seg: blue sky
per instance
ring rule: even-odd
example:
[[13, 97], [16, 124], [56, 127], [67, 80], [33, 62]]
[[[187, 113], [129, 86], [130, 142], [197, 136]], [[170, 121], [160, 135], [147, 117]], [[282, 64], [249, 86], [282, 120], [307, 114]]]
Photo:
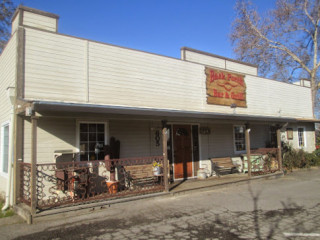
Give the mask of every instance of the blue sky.
[[[93, 0], [89, 1], [77, 0], [13, 0], [16, 5], [22, 4], [26, 6], [57, 14], [60, 16], [58, 32], [70, 35], [136, 49], [173, 57], [180, 58], [180, 48], [185, 46], [212, 53], [231, 58], [234, 58], [231, 43], [228, 38], [234, 16], [234, 7], [236, 0]], [[275, 0], [252, 0], [257, 6], [259, 11], [264, 11], [274, 7]]]

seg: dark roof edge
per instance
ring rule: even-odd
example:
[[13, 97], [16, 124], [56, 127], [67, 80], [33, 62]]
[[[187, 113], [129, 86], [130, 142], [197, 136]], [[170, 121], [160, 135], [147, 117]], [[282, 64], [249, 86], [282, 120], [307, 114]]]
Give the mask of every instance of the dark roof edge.
[[181, 50], [186, 50], [201, 54], [208, 56], [209, 56], [221, 59], [226, 60], [237, 63], [245, 65], [252, 67], [258, 68], [258, 65], [256, 65], [248, 63], [233, 59], [221, 56], [207, 52], [206, 52], [199, 50], [187, 47], [182, 47]]

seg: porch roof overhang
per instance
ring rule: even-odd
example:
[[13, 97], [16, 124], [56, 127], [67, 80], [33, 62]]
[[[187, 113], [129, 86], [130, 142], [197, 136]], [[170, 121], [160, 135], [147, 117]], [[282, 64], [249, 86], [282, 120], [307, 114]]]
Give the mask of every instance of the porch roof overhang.
[[314, 119], [300, 118], [267, 116], [259, 115], [235, 114], [225, 113], [211, 112], [189, 111], [182, 110], [164, 109], [160, 109], [137, 107], [117, 106], [105, 105], [93, 104], [71, 103], [61, 102], [39, 101], [33, 101], [32, 104], [32, 109], [36, 112], [40, 113], [47, 112], [66, 112], [89, 113], [112, 114], [128, 115], [147, 116], [153, 116], [166, 118], [167, 117], [199, 118], [202, 119], [219, 119], [247, 121], [263, 121], [284, 123], [289, 122], [311, 122], [316, 123], [320, 122], [320, 119]]

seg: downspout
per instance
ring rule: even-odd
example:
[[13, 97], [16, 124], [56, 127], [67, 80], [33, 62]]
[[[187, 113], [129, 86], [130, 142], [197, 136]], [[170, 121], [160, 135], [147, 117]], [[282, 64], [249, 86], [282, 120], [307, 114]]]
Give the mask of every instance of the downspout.
[[11, 117], [9, 127], [9, 143], [8, 164], [8, 179], [7, 183], [5, 200], [5, 204], [2, 209], [2, 211], [4, 211], [9, 208], [11, 202], [12, 205], [13, 197], [13, 192], [12, 190], [13, 186], [12, 181], [13, 183], [13, 166], [12, 168], [13, 163], [12, 158], [13, 160], [13, 145], [14, 137], [13, 139], [14, 127], [15, 117], [14, 108], [14, 104], [15, 88], [13, 87], [8, 87], [7, 90], [7, 94], [10, 100], [11, 106], [11, 114], [10, 112]]

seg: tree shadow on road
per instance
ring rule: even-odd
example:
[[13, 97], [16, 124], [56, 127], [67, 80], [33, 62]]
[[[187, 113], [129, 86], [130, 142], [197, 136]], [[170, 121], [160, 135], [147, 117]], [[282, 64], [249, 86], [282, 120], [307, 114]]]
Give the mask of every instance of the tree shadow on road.
[[228, 217], [217, 214], [215, 223], [221, 226], [228, 231], [232, 231], [233, 234], [239, 238], [244, 239], [258, 239], [258, 240], [279, 238], [288, 239], [296, 239], [296, 236], [300, 234], [311, 233], [319, 233], [320, 214], [316, 214], [320, 212], [320, 203], [311, 208], [307, 209], [303, 206], [296, 203], [289, 198], [285, 201], [281, 201], [282, 208], [275, 210], [268, 210], [268, 211], [259, 209], [259, 201], [261, 201], [261, 195], [264, 190], [253, 190], [249, 181], [248, 186], [248, 190], [253, 206], [253, 211], [241, 212], [236, 213], [235, 219], [230, 222], [227, 218], [232, 218], [232, 212]]

